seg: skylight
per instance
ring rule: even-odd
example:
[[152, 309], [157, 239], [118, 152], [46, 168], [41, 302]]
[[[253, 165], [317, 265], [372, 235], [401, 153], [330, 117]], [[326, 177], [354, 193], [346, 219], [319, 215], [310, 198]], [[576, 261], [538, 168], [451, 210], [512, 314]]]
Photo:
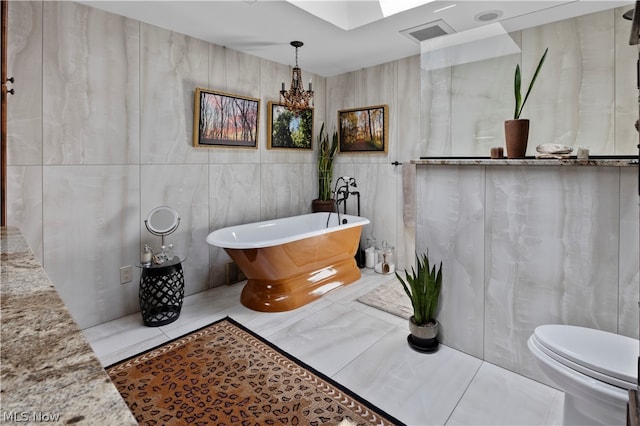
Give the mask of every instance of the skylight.
[[378, 0], [379, 2], [382, 13], [385, 18], [398, 13], [420, 6], [424, 5], [433, 1], [434, 0]]
[[290, 3], [317, 17], [345, 30], [351, 30], [359, 27], [385, 18], [398, 13], [429, 3], [434, 0], [362, 0], [358, 1], [350, 0], [286, 0]]

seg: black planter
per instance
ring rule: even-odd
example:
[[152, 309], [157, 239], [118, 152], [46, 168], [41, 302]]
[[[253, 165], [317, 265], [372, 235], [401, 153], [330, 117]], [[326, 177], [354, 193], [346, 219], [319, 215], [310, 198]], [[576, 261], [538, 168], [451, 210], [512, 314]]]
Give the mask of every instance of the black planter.
[[437, 351], [439, 347], [439, 343], [437, 337], [428, 339], [423, 339], [415, 336], [410, 333], [407, 337], [408, 344], [411, 348], [419, 352], [426, 353], [432, 353]]
[[312, 202], [312, 213], [321, 212], [336, 212], [336, 205], [335, 200], [327, 200], [314, 199]]

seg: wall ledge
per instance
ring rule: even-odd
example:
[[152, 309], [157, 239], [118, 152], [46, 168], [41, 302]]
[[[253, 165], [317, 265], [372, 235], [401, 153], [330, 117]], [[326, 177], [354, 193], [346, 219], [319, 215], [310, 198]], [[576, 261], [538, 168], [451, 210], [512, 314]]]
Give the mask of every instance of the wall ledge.
[[523, 159], [492, 159], [489, 157], [458, 157], [450, 156], [448, 157], [420, 157], [420, 159], [409, 161], [413, 164], [420, 165], [443, 165], [466, 166], [588, 166], [611, 167], [629, 167], [638, 165], [638, 156], [592, 156], [586, 160], [578, 160], [575, 156], [564, 159], [554, 159], [530, 157], [526, 157]]

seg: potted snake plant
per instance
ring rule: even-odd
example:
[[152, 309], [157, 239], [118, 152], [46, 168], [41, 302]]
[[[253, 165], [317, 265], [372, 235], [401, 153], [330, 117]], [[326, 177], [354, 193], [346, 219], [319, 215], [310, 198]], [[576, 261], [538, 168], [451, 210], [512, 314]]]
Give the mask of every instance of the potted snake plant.
[[338, 147], [338, 135], [337, 131], [334, 132], [330, 141], [329, 136], [326, 131], [323, 123], [317, 137], [318, 149], [318, 158], [317, 163], [319, 190], [318, 197], [312, 201], [312, 212], [332, 212], [336, 209], [335, 202], [331, 188], [331, 184], [333, 171], [333, 163]]
[[507, 154], [507, 158], [524, 158], [526, 154], [529, 130], [529, 120], [520, 118], [522, 111], [548, 53], [548, 47], [544, 52], [539, 62], [523, 99], [521, 95], [521, 74], [519, 64], [516, 65], [514, 80], [515, 108], [513, 120], [505, 120], [505, 139]]
[[411, 266], [411, 273], [405, 271], [405, 280], [395, 271], [396, 276], [402, 285], [405, 292], [410, 299], [414, 313], [409, 320], [410, 335], [408, 337], [408, 342], [411, 347], [420, 352], [434, 352], [439, 348], [437, 339], [439, 326], [436, 316], [438, 309], [442, 283], [442, 261], [436, 269], [435, 263], [432, 267], [427, 254], [422, 254], [421, 258], [416, 254], [416, 270]]

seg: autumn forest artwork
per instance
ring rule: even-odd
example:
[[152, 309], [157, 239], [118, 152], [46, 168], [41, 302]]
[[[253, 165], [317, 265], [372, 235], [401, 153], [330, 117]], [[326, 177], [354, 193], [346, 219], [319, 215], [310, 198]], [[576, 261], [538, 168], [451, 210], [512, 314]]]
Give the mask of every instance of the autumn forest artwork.
[[200, 89], [196, 89], [195, 98], [194, 131], [194, 146], [222, 146], [257, 147], [259, 108], [259, 100], [255, 99]]
[[338, 121], [340, 129], [339, 134], [339, 148], [340, 152], [378, 152], [383, 153], [387, 152], [388, 144], [388, 107], [385, 105], [366, 107], [347, 110], [342, 110], [338, 112]]

